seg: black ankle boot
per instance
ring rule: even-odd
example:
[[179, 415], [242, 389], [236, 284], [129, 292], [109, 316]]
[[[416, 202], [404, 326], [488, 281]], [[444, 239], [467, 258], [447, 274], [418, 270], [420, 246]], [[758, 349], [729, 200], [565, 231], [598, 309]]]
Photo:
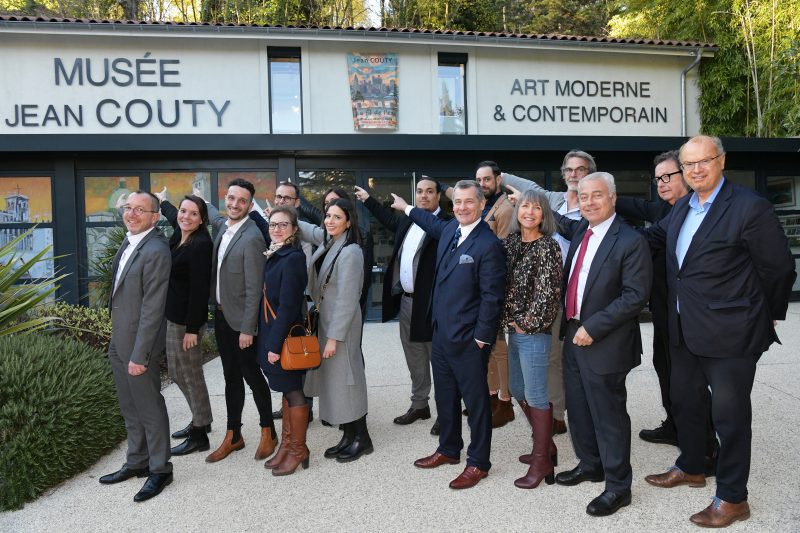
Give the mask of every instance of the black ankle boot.
[[[172, 438], [177, 439], [185, 439], [189, 437], [193, 424], [191, 421], [186, 427], [181, 430], [177, 431], [172, 434]], [[203, 428], [206, 434], [211, 432], [211, 425], [209, 424]]]
[[186, 455], [196, 451], [207, 451], [210, 447], [208, 436], [205, 428], [203, 427], [198, 428], [192, 427], [186, 440], [180, 444], [172, 448], [171, 449], [171, 455]]
[[344, 424], [343, 433], [341, 440], [337, 445], [327, 449], [324, 453], [325, 458], [336, 458], [341, 451], [350, 446], [356, 437], [356, 433], [355, 422], [354, 422]]
[[367, 428], [365, 416], [349, 424], [355, 427], [355, 437], [350, 445], [344, 448], [337, 454], [336, 458], [337, 462], [342, 462], [342, 463], [355, 461], [363, 455], [372, 453], [374, 450]]

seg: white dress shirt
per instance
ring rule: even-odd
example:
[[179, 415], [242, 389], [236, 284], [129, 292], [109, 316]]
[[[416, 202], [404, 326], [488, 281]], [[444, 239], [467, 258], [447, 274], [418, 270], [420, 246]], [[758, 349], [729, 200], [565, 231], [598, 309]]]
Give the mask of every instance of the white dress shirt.
[[[412, 223], [405, 236], [400, 252], [400, 282], [404, 292], [411, 294], [414, 292], [414, 259], [418, 251], [425, 236], [425, 232], [417, 224]], [[437, 207], [436, 211], [433, 214], [437, 216], [441, 209]]]
[[[564, 194], [564, 202], [559, 208], [557, 212], [567, 218], [574, 220], [579, 220], [581, 217], [579, 205], [571, 209], [568, 206], [569, 204], [566, 191]], [[553, 237], [559, 245], [561, 249], [562, 266], [565, 266], [571, 242], [560, 234], [556, 232]]]
[[[585, 288], [592, 261], [603, 239], [607, 233], [616, 215], [612, 213], [612, 216], [598, 225], [591, 227], [592, 233], [590, 237], [580, 270], [578, 279], [576, 303], [576, 319], [581, 320], [581, 308]], [[572, 259], [570, 270], [570, 278], [579, 254], [580, 246], [576, 252]]]
[[216, 281], [216, 300], [218, 304], [221, 304], [220, 288], [220, 273], [221, 267], [227, 248], [236, 232], [237, 232], [249, 218], [246, 217], [232, 225], [230, 220], [225, 221], [227, 228], [221, 239], [218, 251]]
[[116, 291], [118, 285], [123, 271], [132, 253], [141, 242], [154, 228], [149, 229], [133, 236], [130, 232], [125, 233], [128, 240], [128, 245], [122, 253], [117, 269], [114, 285], [114, 291]]

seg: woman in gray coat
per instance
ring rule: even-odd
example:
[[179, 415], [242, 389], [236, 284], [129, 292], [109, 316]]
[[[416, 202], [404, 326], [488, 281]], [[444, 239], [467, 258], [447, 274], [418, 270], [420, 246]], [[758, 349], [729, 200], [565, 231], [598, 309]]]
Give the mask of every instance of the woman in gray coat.
[[324, 456], [342, 462], [354, 461], [364, 454], [372, 453], [373, 447], [366, 425], [367, 403], [367, 391], [363, 356], [361, 350], [361, 312], [359, 301], [364, 276], [363, 259], [355, 208], [350, 200], [339, 198], [326, 207], [324, 222], [325, 229], [300, 221], [301, 238], [318, 246], [309, 269], [309, 285], [312, 297], [319, 310], [319, 327], [318, 334], [323, 359], [320, 368], [307, 372], [304, 388], [306, 396], [320, 396], [320, 418], [334, 425], [342, 424], [343, 436], [338, 444], [326, 450]]

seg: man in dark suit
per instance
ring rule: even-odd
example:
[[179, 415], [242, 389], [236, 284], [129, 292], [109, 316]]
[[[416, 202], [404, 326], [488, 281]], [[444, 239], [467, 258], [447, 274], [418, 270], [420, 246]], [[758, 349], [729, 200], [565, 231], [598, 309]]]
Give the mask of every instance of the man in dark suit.
[[[400, 337], [411, 379], [411, 405], [407, 412], [395, 418], [394, 423], [400, 425], [408, 425], [419, 419], [429, 419], [431, 415], [428, 403], [431, 386], [431, 376], [430, 367], [433, 329], [428, 312], [434, 279], [438, 241], [403, 214], [397, 214], [371, 197], [366, 190], [356, 186], [356, 196], [380, 223], [395, 232], [393, 252], [389, 260], [383, 285], [382, 306], [382, 321], [387, 322], [400, 315], [399, 322]], [[440, 183], [424, 175], [417, 183], [415, 191], [415, 206], [433, 214], [443, 221], [451, 219], [439, 206], [441, 191]], [[439, 434], [438, 422], [430, 429], [433, 435]]]
[[631, 502], [632, 472], [630, 462], [631, 426], [626, 407], [626, 377], [631, 369], [639, 365], [642, 349], [638, 315], [647, 302], [652, 281], [652, 262], [644, 238], [614, 215], [616, 192], [613, 175], [597, 171], [579, 180], [578, 191], [582, 219], [577, 221], [558, 215], [565, 237], [571, 241], [565, 268], [569, 275], [564, 277], [565, 310], [563, 318], [564, 358], [563, 362], [568, 423], [574, 449], [580, 462], [573, 470], [557, 474], [556, 481], [561, 485], [575, 485], [584, 481], [606, 481], [605, 491], [587, 505], [587, 513], [594, 516], [610, 515]]
[[223, 367], [227, 416], [227, 432], [220, 447], [205, 458], [207, 462], [220, 461], [235, 451], [243, 449], [245, 445], [241, 432], [241, 419], [245, 398], [244, 382], [250, 387], [260, 417], [261, 437], [254, 458], [261, 461], [273, 453], [277, 440], [272, 413], [270, 390], [258, 364], [254, 338], [257, 332], [266, 245], [260, 230], [248, 216], [256, 192], [251, 182], [237, 178], [229, 184], [225, 199], [228, 218], [223, 217], [210, 205], [209, 214], [217, 234], [212, 261], [212, 281], [211, 294], [216, 304], [215, 323], [215, 335]]
[[434, 468], [442, 465], [459, 463], [463, 442], [461, 435], [461, 398], [467, 407], [471, 438], [467, 453], [467, 467], [449, 486], [454, 489], [471, 488], [488, 475], [492, 428], [491, 412], [487, 378], [488, 357], [497, 334], [505, 289], [506, 265], [503, 246], [480, 215], [486, 201], [477, 182], [465, 180], [456, 184], [453, 196], [455, 220], [442, 221], [426, 210], [410, 207], [403, 199], [395, 195], [392, 207], [406, 213], [413, 221], [438, 241], [435, 282], [431, 303], [433, 329], [432, 362], [436, 402], [440, 426], [439, 446], [434, 454], [416, 461], [415, 465], [420, 468]]
[[158, 199], [146, 191], [137, 191], [129, 195], [123, 207], [123, 217], [128, 233], [113, 262], [113, 285], [110, 307], [112, 319], [112, 336], [109, 348], [109, 358], [128, 437], [127, 461], [119, 471], [100, 477], [101, 484], [117, 483], [135, 477], [147, 477], [145, 484], [135, 496], [133, 501], [140, 502], [158, 495], [173, 479], [172, 468], [170, 461], [169, 421], [164, 399], [160, 391], [160, 369], [159, 360], [165, 347], [166, 329], [165, 310], [171, 263], [171, 254], [167, 242], [159, 229], [155, 228], [161, 214]]
[[681, 453], [675, 465], [662, 474], [647, 476], [648, 484], [666, 488], [682, 485], [705, 486], [704, 465], [704, 436], [707, 430], [707, 388], [711, 389], [711, 414], [720, 440], [716, 495], [709, 507], [689, 518], [696, 524], [708, 527], [723, 527], [750, 516], [747, 494], [752, 438], [750, 397], [758, 359], [777, 338], [773, 322], [785, 319], [791, 288], [796, 277], [795, 266], [786, 237], [771, 204], [751, 191], [733, 184], [723, 177], [725, 153], [719, 138], [699, 136], [689, 140], [680, 150], [681, 168], [694, 193], [679, 200], [665, 219], [648, 229], [647, 235], [653, 249], [665, 249], [667, 254], [668, 322], [671, 363], [671, 399]]

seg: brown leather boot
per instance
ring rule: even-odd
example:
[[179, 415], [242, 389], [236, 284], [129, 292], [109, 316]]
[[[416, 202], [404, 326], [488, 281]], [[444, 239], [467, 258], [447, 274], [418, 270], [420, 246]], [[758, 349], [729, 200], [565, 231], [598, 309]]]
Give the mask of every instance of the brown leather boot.
[[278, 443], [277, 437], [273, 438], [272, 433], [272, 428], [267, 427], [265, 428], [261, 428], [261, 436], [259, 444], [254, 456], [254, 460], [262, 460], [272, 455]]
[[308, 404], [300, 406], [287, 408], [288, 413], [284, 413], [284, 421], [288, 415], [291, 422], [289, 437], [288, 452], [281, 463], [275, 468], [272, 471], [273, 476], [281, 476], [293, 474], [298, 466], [302, 465], [304, 469], [309, 467], [310, 452], [306, 445], [306, 439], [308, 423]]
[[516, 487], [524, 489], [532, 489], [537, 487], [543, 478], [548, 485], [555, 483], [554, 468], [550, 452], [550, 444], [552, 440], [552, 407], [545, 409], [528, 408], [529, 417], [534, 433], [534, 442], [533, 459], [526, 475], [514, 481]]
[[498, 395], [496, 402], [496, 407], [492, 413], [492, 428], [497, 428], [501, 427], [515, 419], [512, 402], [510, 400], [506, 401], [501, 400]]
[[288, 403], [285, 396], [282, 401], [281, 415], [282, 430], [279, 448], [277, 453], [271, 458], [264, 463], [264, 468], [269, 469], [274, 469], [284, 460], [289, 451], [288, 444], [288, 438], [291, 431], [291, 421], [288, 415]]
[[[532, 428], [531, 438], [535, 449], [535, 435], [533, 429], [533, 409], [524, 401], [519, 404]], [[550, 458], [554, 466], [558, 466], [558, 456], [557, 447], [551, 437], [549, 448]], [[533, 451], [529, 454], [524, 454], [518, 457], [520, 462], [530, 465], [533, 460], [534, 454]], [[549, 409], [552, 413], [552, 404], [549, 404]]]
[[213, 452], [206, 457], [205, 461], [209, 463], [213, 463], [224, 459], [233, 452], [243, 449], [246, 445], [242, 436], [236, 443], [232, 443], [233, 435], [233, 430], [227, 430], [225, 437], [219, 447]]

